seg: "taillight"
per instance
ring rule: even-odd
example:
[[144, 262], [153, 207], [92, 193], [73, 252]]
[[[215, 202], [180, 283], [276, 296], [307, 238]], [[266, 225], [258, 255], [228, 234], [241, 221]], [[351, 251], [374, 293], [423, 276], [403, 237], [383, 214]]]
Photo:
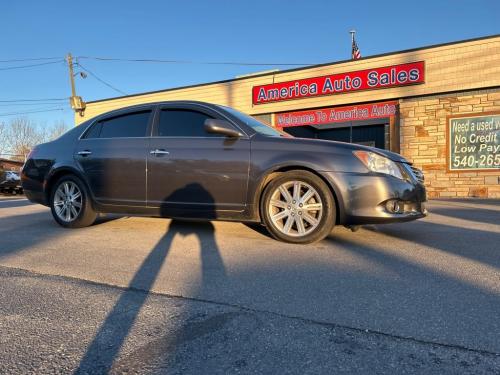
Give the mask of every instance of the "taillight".
[[32, 148], [34, 149], [31, 149], [27, 156], [26, 155], [25, 161], [33, 157], [36, 149], [36, 147]]
[[24, 162], [24, 163], [21, 169], [22, 173], [24, 172], [24, 169], [28, 160], [34, 157], [36, 148], [35, 146], [34, 148], [30, 150], [30, 151], [26, 156]]

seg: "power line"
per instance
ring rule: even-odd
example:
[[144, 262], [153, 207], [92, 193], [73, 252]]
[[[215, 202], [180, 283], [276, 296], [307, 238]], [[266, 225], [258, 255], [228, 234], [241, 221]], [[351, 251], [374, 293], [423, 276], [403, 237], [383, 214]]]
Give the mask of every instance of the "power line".
[[57, 111], [62, 111], [65, 109], [63, 108], [51, 108], [49, 109], [43, 109], [30, 111], [18, 112], [4, 113], [0, 113], [0, 117], [9, 116], [20, 115], [34, 113], [48, 112]]
[[100, 61], [134, 62], [160, 63], [179, 64], [191, 64], [214, 65], [227, 65], [250, 66], [297, 66], [314, 65], [318, 63], [280, 63], [272, 62], [274, 63], [262, 62], [236, 62], [232, 61], [228, 62], [222, 61], [206, 61], [184, 60], [168, 60], [162, 59], [140, 58], [129, 59], [125, 58], [95, 57], [97, 56], [78, 56], [79, 59], [88, 59]]
[[44, 105], [63, 105], [68, 104], [69, 106], [69, 101], [68, 103], [60, 102], [34, 102], [30, 103], [0, 103], [0, 106], [7, 107], [29, 106]]
[[57, 59], [61, 59], [61, 57], [59, 56], [57, 57], [44, 57], [32, 58], [14, 59], [0, 60], [0, 63], [21, 62], [28, 61], [52, 60]]
[[113, 86], [100, 78], [92, 72], [83, 66], [78, 62], [76, 64], [83, 70], [94, 77], [96, 79], [103, 84], [114, 90], [123, 95], [127, 95], [128, 94], [119, 89]]
[[[262, 62], [248, 62], [226, 61], [202, 61], [190, 60], [168, 59], [138, 58], [116, 58], [110, 57], [88, 56], [78, 56], [78, 58], [85, 59], [90, 59], [100, 61], [132, 62], [164, 63], [175, 64], [195, 64], [218, 65], [229, 65], [252, 66], [275, 66], [279, 65], [284, 66], [295, 66], [314, 65], [318, 63], [306, 63]], [[64, 61], [60, 56], [55, 57], [38, 57], [28, 58], [10, 59], [0, 60], [0, 63], [20, 62], [29, 61], [58, 60], [48, 63], [54, 63]], [[4, 68], [5, 70], [12, 69], [35, 66], [39, 64], [33, 64], [35, 65], [30, 65], [18, 67]], [[39, 65], [47, 64], [45, 62]]]
[[0, 103], [8, 103], [23, 102], [27, 102], [54, 101], [65, 101], [69, 99], [67, 98], [43, 98], [38, 99], [16, 99], [4, 100], [0, 100]]
[[25, 65], [18, 66], [14, 66], [2, 68], [0, 68], [0, 71], [11, 70], [18, 69], [29, 68], [34, 67], [47, 65], [59, 63], [64, 62], [64, 60], [56, 60], [58, 61], [53, 61], [41, 63]]

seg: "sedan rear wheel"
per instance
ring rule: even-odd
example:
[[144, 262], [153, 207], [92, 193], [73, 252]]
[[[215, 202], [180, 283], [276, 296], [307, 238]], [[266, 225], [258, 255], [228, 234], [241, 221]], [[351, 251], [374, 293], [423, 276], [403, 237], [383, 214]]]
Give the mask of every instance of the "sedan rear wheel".
[[335, 204], [331, 193], [327, 186], [318, 176], [306, 171], [290, 171], [271, 181], [264, 191], [262, 213], [264, 223], [275, 238], [288, 242], [297, 243], [308, 243], [320, 240], [329, 234], [335, 222]]
[[55, 209], [55, 212], [59, 219], [67, 222], [71, 222], [75, 220], [81, 212], [82, 206], [82, 194], [78, 186], [74, 182], [70, 181], [65, 181], [64, 183], [60, 184], [55, 193], [54, 200], [53, 204]]
[[52, 190], [50, 203], [53, 216], [56, 221], [62, 226], [70, 228], [76, 228], [90, 225], [95, 221], [97, 214], [93, 209], [90, 200], [89, 195], [85, 186], [81, 180], [75, 176], [67, 175], [57, 181]]

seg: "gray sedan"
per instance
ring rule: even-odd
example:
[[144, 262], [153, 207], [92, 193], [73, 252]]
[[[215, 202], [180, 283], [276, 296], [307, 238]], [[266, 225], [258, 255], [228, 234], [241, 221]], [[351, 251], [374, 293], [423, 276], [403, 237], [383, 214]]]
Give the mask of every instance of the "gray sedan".
[[308, 243], [320, 240], [327, 236], [335, 225], [355, 226], [361, 224], [414, 220], [424, 216], [426, 195], [422, 174], [400, 155], [384, 150], [353, 144], [321, 140], [294, 138], [229, 107], [192, 101], [177, 101], [148, 104], [130, 107], [103, 114], [76, 127], [54, 141], [37, 146], [29, 155], [22, 172], [22, 182], [26, 195], [31, 201], [50, 206], [55, 220], [64, 227], [74, 228], [92, 225], [99, 212], [179, 218], [231, 220], [263, 223], [274, 238], [295, 243]]

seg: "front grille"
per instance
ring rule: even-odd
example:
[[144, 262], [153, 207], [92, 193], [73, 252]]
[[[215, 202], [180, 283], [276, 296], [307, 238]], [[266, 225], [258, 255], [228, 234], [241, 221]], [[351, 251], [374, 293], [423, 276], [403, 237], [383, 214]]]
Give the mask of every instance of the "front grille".
[[417, 181], [423, 184], [425, 179], [424, 176], [423, 172], [419, 169], [413, 166], [409, 165], [411, 171], [413, 175]]

